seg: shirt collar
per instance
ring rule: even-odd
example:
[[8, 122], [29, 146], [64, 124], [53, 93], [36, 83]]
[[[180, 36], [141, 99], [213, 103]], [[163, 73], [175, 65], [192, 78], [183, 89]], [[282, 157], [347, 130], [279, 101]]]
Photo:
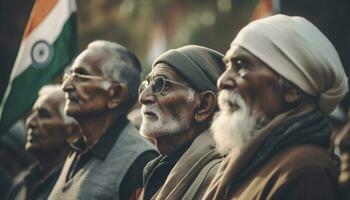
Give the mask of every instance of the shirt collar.
[[170, 162], [168, 163], [177, 162], [187, 150], [189, 148], [193, 141], [193, 139], [183, 144], [179, 147], [178, 147], [176, 151], [168, 155], [163, 156], [162, 161], [161, 159], [160, 163], [165, 163]]

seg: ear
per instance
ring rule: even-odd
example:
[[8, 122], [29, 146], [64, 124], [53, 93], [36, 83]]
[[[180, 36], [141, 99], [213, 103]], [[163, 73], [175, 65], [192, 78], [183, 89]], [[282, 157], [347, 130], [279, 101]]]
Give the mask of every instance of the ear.
[[119, 106], [123, 103], [127, 96], [128, 90], [125, 84], [123, 83], [113, 84], [108, 90], [107, 93], [109, 99], [107, 103], [108, 108], [110, 109], [114, 109]]
[[200, 102], [198, 107], [196, 110], [195, 116], [194, 116], [196, 121], [198, 122], [202, 122], [208, 119], [214, 111], [216, 107], [217, 99], [216, 95], [214, 92], [210, 91], [205, 91], [200, 94]]
[[300, 100], [302, 95], [299, 90], [298, 90], [294, 88], [290, 89], [285, 93], [284, 99], [287, 103], [292, 104], [293, 104]]

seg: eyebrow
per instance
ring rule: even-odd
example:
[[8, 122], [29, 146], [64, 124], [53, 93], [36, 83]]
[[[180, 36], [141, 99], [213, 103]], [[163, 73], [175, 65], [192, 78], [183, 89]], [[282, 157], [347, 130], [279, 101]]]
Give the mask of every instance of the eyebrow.
[[147, 81], [153, 80], [155, 78], [161, 76], [167, 79], [169, 78], [165, 75], [166, 74], [160, 73], [158, 74], [152, 75], [148, 75], [146, 78]]
[[78, 67], [73, 70], [73, 72], [85, 75], [89, 75], [90, 73], [85, 69], [81, 66]]
[[250, 58], [249, 60], [249, 55], [245, 54], [246, 53], [242, 53], [240, 54], [239, 54], [232, 58], [231, 61], [234, 61], [241, 60], [246, 63], [251, 63]]

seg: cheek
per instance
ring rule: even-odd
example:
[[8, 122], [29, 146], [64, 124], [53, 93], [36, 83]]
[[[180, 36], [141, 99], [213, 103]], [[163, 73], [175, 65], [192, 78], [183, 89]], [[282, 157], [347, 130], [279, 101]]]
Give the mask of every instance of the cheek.
[[48, 124], [43, 125], [43, 130], [45, 134], [43, 134], [42, 141], [42, 143], [46, 145], [47, 146], [52, 146], [52, 144], [60, 144], [65, 140], [64, 133], [64, 126], [61, 124], [52, 124], [48, 123]]
[[183, 93], [185, 94], [177, 95], [170, 95], [165, 98], [164, 98], [162, 102], [159, 102], [159, 105], [166, 115], [167, 114], [177, 117], [182, 116], [184, 116], [184, 112], [188, 113], [192, 113], [191, 105], [192, 104], [187, 102], [187, 93]]
[[258, 97], [260, 91], [259, 90], [257, 87], [258, 87], [253, 81], [245, 80], [240, 80], [242, 81], [237, 81], [236, 84], [237, 84], [236, 91], [237, 92], [241, 95], [245, 103], [249, 106], [251, 106], [257, 98], [257, 95]]
[[87, 102], [89, 102], [102, 95], [106, 93], [105, 92], [102, 88], [91, 85], [92, 86], [82, 86], [79, 88], [78, 88], [76, 92], [78, 96], [80, 101]]
[[250, 76], [249, 78], [240, 80], [237, 84], [237, 89], [243, 98], [246, 104], [251, 107], [251, 109], [257, 112], [263, 111], [265, 112], [271, 105], [275, 105], [280, 102], [281, 98], [275, 94], [279, 94], [279, 88], [276, 81], [270, 77], [259, 75], [261, 76]]
[[258, 112], [262, 112], [268, 117], [272, 117], [281, 111], [281, 109], [283, 102], [283, 97], [281, 94], [280, 88], [275, 87], [275, 85], [265, 84], [266, 85], [261, 85], [261, 87], [256, 87], [256, 88], [253, 92], [251, 101], [253, 102], [252, 105], [253, 109], [257, 111]]

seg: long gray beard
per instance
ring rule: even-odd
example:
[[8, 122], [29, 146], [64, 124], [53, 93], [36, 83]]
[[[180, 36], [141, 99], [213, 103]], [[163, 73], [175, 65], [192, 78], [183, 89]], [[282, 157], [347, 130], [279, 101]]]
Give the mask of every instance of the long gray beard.
[[[214, 120], [211, 126], [211, 130], [213, 134], [214, 139], [216, 143], [216, 147], [218, 151], [221, 155], [225, 155], [232, 151], [237, 154], [239, 153], [242, 148], [255, 134], [260, 125], [256, 117], [252, 114], [250, 109], [248, 105], [244, 102], [243, 98], [237, 93], [230, 91], [223, 90], [225, 91], [220, 92], [218, 100], [220, 111], [214, 116]], [[236, 105], [239, 107], [237, 110], [233, 110], [233, 108], [228, 104]]]

